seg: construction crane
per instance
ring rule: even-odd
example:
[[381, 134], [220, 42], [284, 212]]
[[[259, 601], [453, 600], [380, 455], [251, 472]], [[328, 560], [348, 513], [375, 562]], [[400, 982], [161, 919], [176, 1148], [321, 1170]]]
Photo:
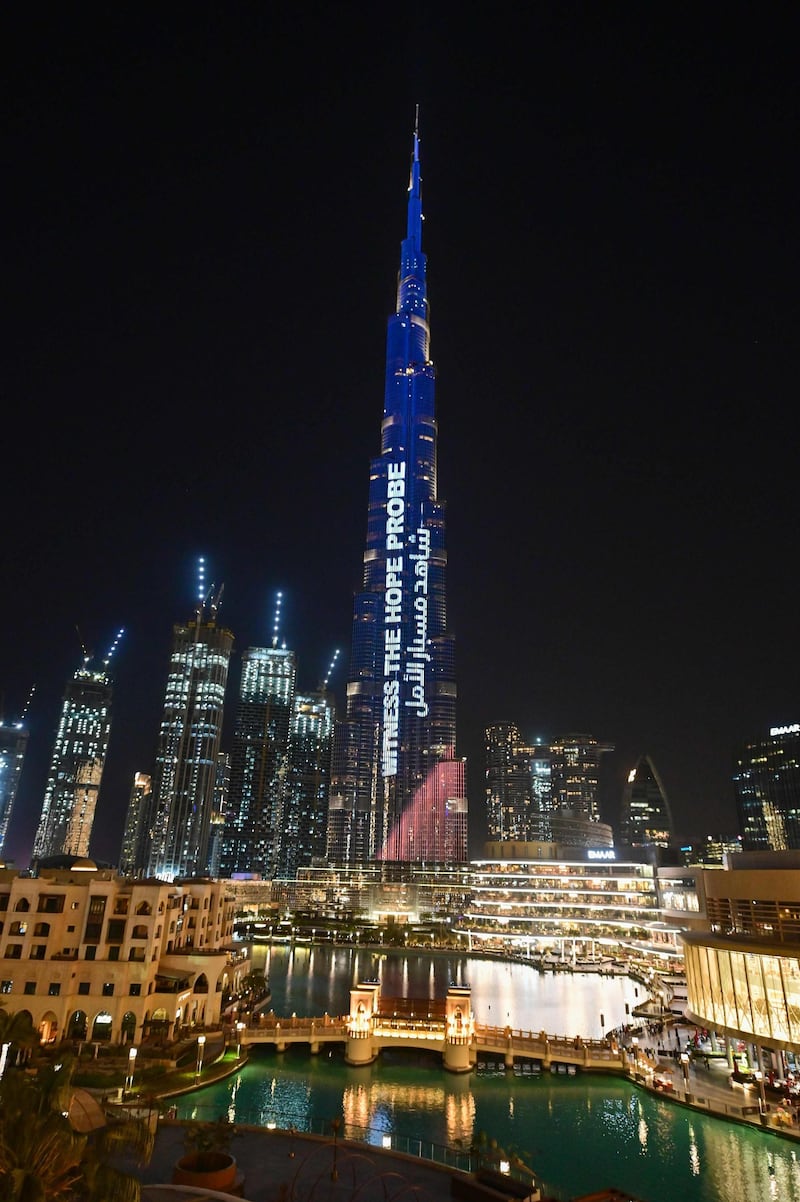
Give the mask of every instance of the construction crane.
[[279, 590], [276, 595], [276, 604], [273, 623], [272, 645], [275, 649], [278, 645], [280, 625], [281, 610], [283, 597], [283, 593]]
[[322, 691], [327, 691], [330, 679], [335, 666], [339, 657], [340, 651], [336, 649], [321, 686]]

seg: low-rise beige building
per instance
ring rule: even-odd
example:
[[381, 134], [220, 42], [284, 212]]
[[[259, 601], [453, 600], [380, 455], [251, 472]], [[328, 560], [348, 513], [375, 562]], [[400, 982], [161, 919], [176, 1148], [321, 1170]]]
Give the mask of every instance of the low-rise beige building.
[[128, 879], [89, 860], [74, 860], [70, 867], [42, 868], [36, 877], [0, 869], [0, 1003], [10, 1012], [28, 1011], [44, 1043], [67, 1040], [126, 1043], [151, 1038], [174, 1039], [182, 1030], [214, 1025], [220, 1022], [223, 996], [237, 991], [250, 966], [246, 950], [233, 944], [234, 900], [227, 881], [199, 879], [172, 882]]

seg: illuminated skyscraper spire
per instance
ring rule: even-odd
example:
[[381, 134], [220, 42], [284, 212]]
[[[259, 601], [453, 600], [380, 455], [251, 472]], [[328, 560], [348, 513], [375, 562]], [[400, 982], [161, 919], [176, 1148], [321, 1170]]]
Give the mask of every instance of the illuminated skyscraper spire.
[[463, 760], [456, 759], [456, 692], [453, 639], [447, 634], [445, 513], [437, 494], [437, 430], [434, 405], [435, 370], [430, 358], [425, 254], [422, 249], [422, 205], [419, 125], [416, 121], [413, 137], [405, 235], [401, 245], [395, 314], [388, 319], [385, 387], [380, 456], [372, 461], [362, 591], [356, 595], [346, 720], [337, 734], [329, 809], [328, 856], [333, 861], [355, 863], [373, 860], [466, 860], [466, 807]]

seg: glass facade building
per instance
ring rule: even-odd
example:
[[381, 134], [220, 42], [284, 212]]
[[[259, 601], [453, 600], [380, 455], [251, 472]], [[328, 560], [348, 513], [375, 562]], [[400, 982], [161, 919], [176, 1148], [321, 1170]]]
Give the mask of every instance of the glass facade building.
[[[661, 920], [654, 865], [626, 857], [624, 853], [605, 847], [578, 849], [538, 843], [487, 843], [487, 857], [470, 863], [470, 900], [455, 930], [473, 946], [500, 949], [545, 950], [562, 947], [564, 939], [588, 946], [593, 941], [614, 945], [651, 945]], [[664, 955], [677, 956], [675, 940], [664, 942]]]
[[297, 694], [294, 700], [289, 749], [289, 765], [286, 800], [281, 836], [281, 846], [278, 861], [278, 876], [293, 879], [300, 868], [311, 865], [312, 861], [324, 858], [326, 845], [327, 814], [334, 721], [333, 700], [324, 690], [316, 693]]
[[571, 733], [553, 741], [551, 745], [551, 783], [553, 807], [554, 811], [596, 822], [600, 820], [598, 789], [601, 756], [614, 750], [613, 744], [600, 743], [594, 736], [583, 733]]
[[674, 838], [674, 831], [671, 811], [664, 786], [650, 757], [644, 754], [629, 774], [623, 792], [620, 822], [620, 841], [631, 846], [671, 846]]
[[203, 875], [207, 872], [210, 830], [222, 730], [225, 693], [234, 635], [216, 624], [217, 604], [213, 604], [211, 620], [205, 620], [203, 604], [199, 605], [194, 622], [173, 627], [173, 641], [153, 777], [152, 803], [144, 852], [146, 874], [166, 880]]
[[109, 744], [113, 690], [109, 667], [115, 645], [99, 669], [91, 668], [91, 657], [86, 657], [66, 688], [52, 754], [40, 819], [34, 839], [32, 857], [34, 861], [57, 855], [88, 856], [93, 823]]
[[746, 742], [737, 750], [733, 777], [744, 851], [800, 849], [800, 723], [770, 728], [768, 736]]
[[297, 675], [296, 654], [287, 648], [274, 645], [268, 648], [252, 647], [244, 651], [231, 757], [230, 778], [220, 869], [222, 876], [229, 876], [236, 872], [254, 873], [270, 878], [277, 874], [284, 828], [289, 766], [289, 744]]
[[466, 800], [463, 789], [463, 761], [456, 758], [456, 684], [454, 642], [447, 629], [445, 508], [437, 493], [437, 427], [434, 402], [435, 371], [431, 360], [425, 254], [422, 249], [422, 210], [419, 138], [415, 129], [408, 192], [406, 237], [402, 240], [395, 312], [388, 320], [385, 387], [380, 454], [371, 463], [362, 589], [355, 597], [345, 720], [337, 729], [329, 805], [327, 856], [333, 861], [348, 863], [431, 859], [448, 849], [448, 857], [466, 861]]

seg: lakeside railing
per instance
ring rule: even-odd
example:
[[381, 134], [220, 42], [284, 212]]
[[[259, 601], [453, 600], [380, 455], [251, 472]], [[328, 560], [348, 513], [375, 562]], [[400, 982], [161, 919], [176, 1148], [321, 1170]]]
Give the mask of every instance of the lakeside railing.
[[[488, 1157], [480, 1148], [462, 1148], [443, 1144], [413, 1136], [405, 1136], [394, 1133], [389, 1134], [383, 1129], [348, 1122], [337, 1129], [338, 1144], [358, 1143], [379, 1153], [391, 1152], [430, 1162], [446, 1169], [458, 1172], [471, 1173], [482, 1167], [497, 1167], [497, 1161]], [[238, 1132], [276, 1133], [289, 1142], [307, 1136], [323, 1139], [327, 1143], [334, 1144], [333, 1123], [331, 1119], [285, 1126], [285, 1116], [272, 1118], [264, 1116], [263, 1109], [237, 1116], [235, 1127]], [[506, 1175], [512, 1179], [529, 1184], [534, 1176], [537, 1189], [551, 1202], [567, 1202], [567, 1195], [545, 1183], [526, 1165], [522, 1171], [511, 1163]], [[219, 1120], [218, 1107], [199, 1105], [193, 1108], [193, 1122], [215, 1122]]]

